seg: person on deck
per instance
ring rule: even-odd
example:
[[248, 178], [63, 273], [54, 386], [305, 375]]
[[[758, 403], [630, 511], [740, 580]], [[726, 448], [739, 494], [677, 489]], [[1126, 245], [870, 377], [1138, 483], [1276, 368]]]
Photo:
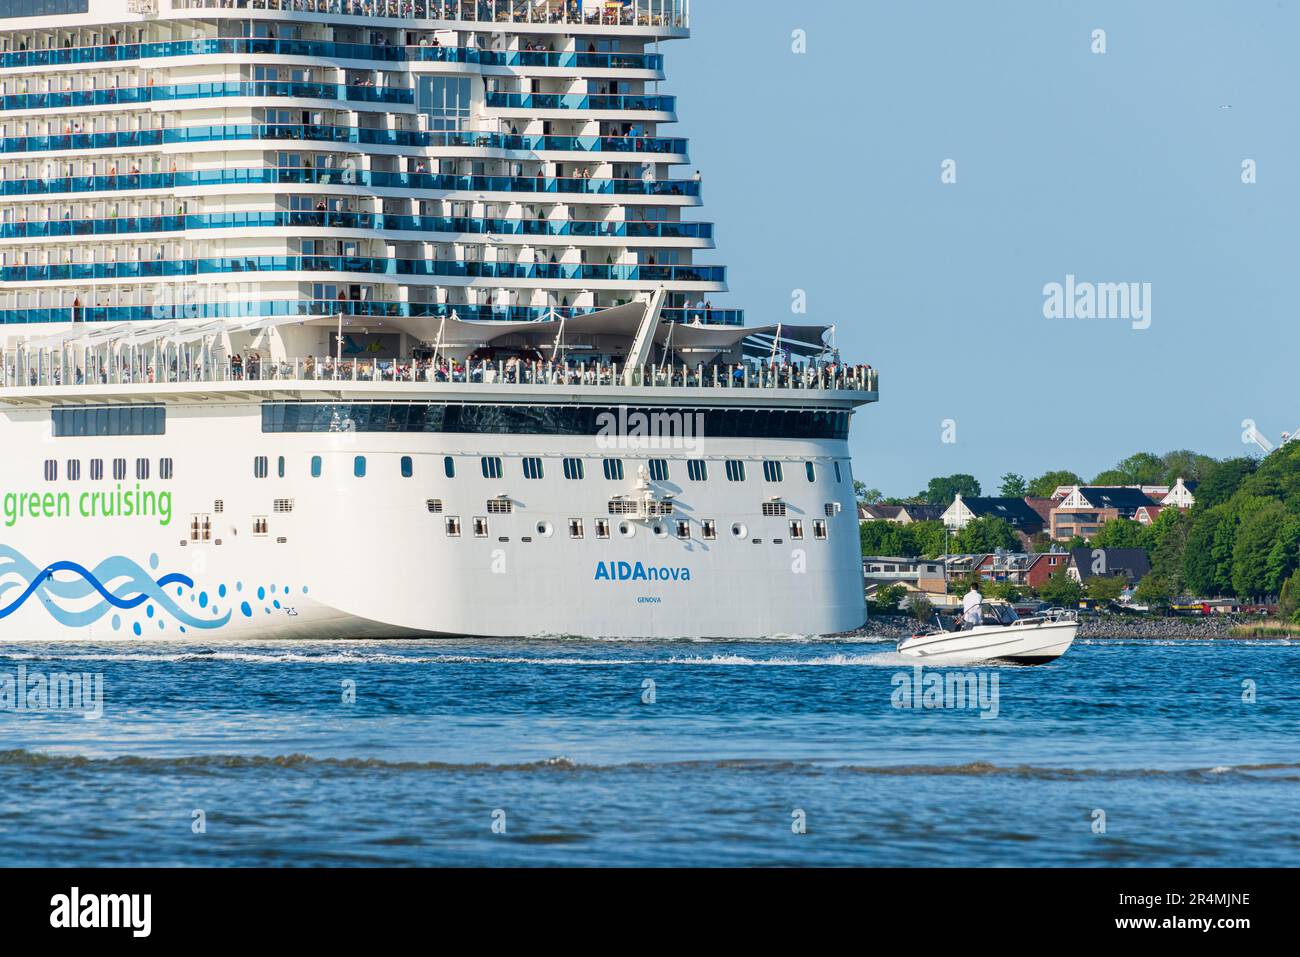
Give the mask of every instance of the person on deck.
[[963, 622], [965, 628], [974, 628], [981, 624], [981, 606], [983, 602], [983, 597], [978, 588], [976, 583], [972, 582], [970, 589], [963, 599]]

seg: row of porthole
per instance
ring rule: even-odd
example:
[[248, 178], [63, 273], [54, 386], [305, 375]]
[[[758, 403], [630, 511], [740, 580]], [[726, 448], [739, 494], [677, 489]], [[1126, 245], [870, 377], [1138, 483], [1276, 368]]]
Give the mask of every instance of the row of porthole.
[[[457, 516], [447, 516], [443, 522], [448, 537], [461, 537], [462, 531], [461, 519]], [[477, 517], [472, 520], [472, 537], [481, 538], [490, 537], [487, 517]], [[569, 539], [574, 540], [586, 539], [584, 519], [569, 519]], [[703, 541], [715, 541], [717, 537], [716, 523], [709, 518], [700, 522]], [[602, 540], [611, 538], [611, 524], [608, 519], [596, 518], [595, 538]], [[820, 541], [828, 539], [828, 522], [816, 518], [813, 522], [813, 538]], [[691, 523], [680, 519], [676, 523], [677, 539], [682, 541], [691, 540]], [[618, 522], [618, 532], [621, 537], [631, 539], [637, 534], [636, 524], [629, 521]], [[544, 520], [537, 523], [536, 532], [541, 538], [552, 538], [556, 532], [553, 523]], [[792, 520], [789, 524], [790, 538], [796, 541], [804, 540], [803, 520]], [[748, 526], [740, 522], [732, 524], [731, 531], [734, 538], [743, 539], [749, 536]], [[656, 538], [667, 539], [670, 535], [668, 527], [661, 523], [657, 523], [649, 529]]]

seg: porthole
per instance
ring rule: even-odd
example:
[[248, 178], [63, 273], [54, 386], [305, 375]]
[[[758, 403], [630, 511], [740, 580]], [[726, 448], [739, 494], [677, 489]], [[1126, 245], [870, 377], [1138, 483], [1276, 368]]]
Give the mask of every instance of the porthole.
[[537, 523], [536, 529], [538, 534], [543, 537], [548, 538], [552, 536], [554, 532], [554, 528], [550, 522], [543, 521]]
[[653, 528], [653, 534], [658, 538], [662, 539], [668, 537], [668, 530], [662, 525], [655, 525]]
[[748, 536], [748, 528], [742, 523], [735, 523], [732, 527], [732, 535], [740, 540]]
[[636, 532], [635, 526], [632, 523], [624, 521], [619, 524], [619, 532], [622, 537], [630, 539], [635, 536]]

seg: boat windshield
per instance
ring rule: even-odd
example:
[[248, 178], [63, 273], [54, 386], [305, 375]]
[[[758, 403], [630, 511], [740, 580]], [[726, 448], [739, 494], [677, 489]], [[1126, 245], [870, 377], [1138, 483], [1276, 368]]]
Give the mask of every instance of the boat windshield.
[[1014, 624], [1019, 618], [1013, 607], [1007, 604], [986, 604], [982, 608], [984, 623], [995, 623], [1006, 626]]

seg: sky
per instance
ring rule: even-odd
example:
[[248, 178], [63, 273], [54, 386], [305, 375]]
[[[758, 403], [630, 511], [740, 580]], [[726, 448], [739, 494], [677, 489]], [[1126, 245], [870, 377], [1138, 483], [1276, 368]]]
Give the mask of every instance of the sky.
[[[678, 94], [679, 131], [692, 139], [692, 165], [703, 173], [705, 206], [691, 215], [718, 224], [718, 247], [696, 261], [729, 266], [730, 293], [713, 302], [746, 308], [748, 324], [799, 322], [834, 324], [844, 360], [880, 369], [881, 401], [855, 416], [853, 444], [855, 478], [890, 495], [913, 495], [933, 476], [969, 472], [993, 495], [1006, 471], [1033, 476], [1064, 467], [1089, 478], [1135, 452], [1188, 448], [1221, 458], [1251, 453], [1242, 436], [1247, 419], [1272, 443], [1300, 427], [1297, 402], [1297, 212], [1300, 208], [1300, 4], [1297, 0], [1069, 2], [1065, 0], [816, 0], [693, 0], [691, 40], [665, 42], [667, 93]], [[1076, 282], [1150, 284], [1150, 321], [1044, 317], [1044, 287]], [[807, 315], [792, 315], [793, 290], [807, 291]], [[793, 52], [795, 30], [805, 31], [806, 53]], [[948, 159], [955, 164], [955, 183], [941, 181]], [[1096, 30], [1104, 30], [1105, 53], [1094, 53]], [[1247, 160], [1254, 161], [1254, 183], [1242, 182]]]

